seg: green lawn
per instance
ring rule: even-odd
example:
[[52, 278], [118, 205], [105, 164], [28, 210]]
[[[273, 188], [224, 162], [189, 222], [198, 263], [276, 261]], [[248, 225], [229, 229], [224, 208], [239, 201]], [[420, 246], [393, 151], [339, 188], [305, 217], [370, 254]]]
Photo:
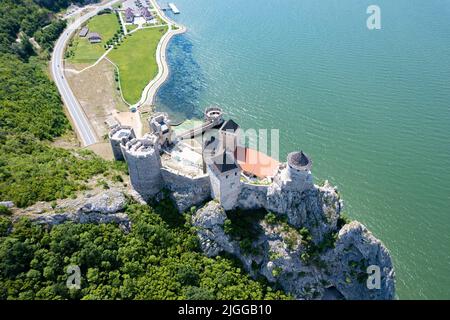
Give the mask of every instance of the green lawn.
[[127, 31], [130, 32], [137, 28], [137, 25], [131, 24], [133, 25], [126, 25]]
[[153, 28], [139, 30], [128, 36], [120, 46], [110, 52], [108, 56], [119, 68], [122, 91], [125, 99], [128, 103], [133, 104], [138, 102], [145, 87], [158, 73], [158, 69], [156, 61], [156, 49], [160, 39], [167, 31], [167, 27]]
[[72, 53], [68, 60], [74, 63], [93, 63], [104, 54], [105, 50], [104, 46], [107, 41], [113, 37], [120, 27], [119, 23], [115, 14], [104, 14], [102, 15], [98, 15], [94, 17], [88, 22], [89, 32], [96, 32], [100, 34], [102, 38], [102, 42], [97, 44], [90, 44], [87, 38], [80, 38], [77, 33], [74, 37], [72, 46], [68, 50]]

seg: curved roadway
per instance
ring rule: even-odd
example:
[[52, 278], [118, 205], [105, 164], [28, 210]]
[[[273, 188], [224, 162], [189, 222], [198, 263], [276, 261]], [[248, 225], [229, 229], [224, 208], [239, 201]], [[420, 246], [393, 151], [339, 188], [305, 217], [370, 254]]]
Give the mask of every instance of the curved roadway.
[[115, 0], [93, 7], [94, 10], [80, 17], [67, 27], [55, 44], [54, 50], [52, 54], [51, 65], [51, 72], [54, 80], [71, 117], [79, 138], [84, 146], [94, 144], [98, 141], [95, 133], [91, 127], [88, 119], [82, 108], [71, 89], [64, 74], [64, 53], [67, 42], [69, 41], [73, 33], [85, 22], [92, 17], [96, 15], [99, 11], [109, 7], [120, 0]]

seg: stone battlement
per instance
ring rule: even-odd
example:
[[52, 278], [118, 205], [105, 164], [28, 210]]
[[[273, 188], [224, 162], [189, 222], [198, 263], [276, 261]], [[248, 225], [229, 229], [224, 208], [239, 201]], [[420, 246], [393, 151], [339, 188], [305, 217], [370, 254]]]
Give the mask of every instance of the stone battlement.
[[159, 149], [151, 139], [147, 138], [142, 138], [144, 139], [133, 139], [127, 142], [124, 147], [125, 152], [134, 157], [138, 157], [143, 158], [154, 155], [158, 150]]
[[[109, 134], [112, 147], [116, 155], [119, 144], [122, 157], [117, 156], [116, 160], [124, 160], [128, 163], [131, 185], [146, 200], [157, 195], [164, 188], [170, 191], [171, 195], [181, 212], [200, 204], [211, 198], [218, 200], [226, 211], [238, 208], [247, 209], [274, 209], [268, 205], [270, 196], [287, 192], [302, 193], [310, 189], [314, 189], [313, 179], [311, 173], [312, 161], [303, 151], [293, 152], [288, 155], [287, 163], [281, 163], [273, 177], [267, 177], [268, 181], [265, 185], [246, 184], [246, 179], [251, 172], [246, 172], [235, 158], [237, 153], [240, 130], [238, 125], [232, 120], [224, 121], [222, 110], [216, 107], [210, 107], [205, 110], [203, 128], [208, 127], [204, 133], [217, 126], [221, 125], [214, 143], [205, 142], [202, 147], [202, 151], [199, 157], [203, 158], [203, 173], [196, 177], [190, 176], [164, 165], [161, 161], [162, 152], [173, 158], [179, 158], [179, 150], [183, 147], [178, 140], [172, 141], [167, 135], [172, 132], [170, 119], [166, 113], [157, 113], [149, 119], [149, 126], [152, 132], [141, 139], [136, 139], [131, 128], [122, 126], [114, 127]], [[180, 170], [187, 165], [184, 160], [180, 160], [179, 165]], [[172, 152], [178, 147], [178, 152]]]
[[116, 125], [111, 129], [109, 133], [109, 137], [111, 144], [114, 156], [117, 161], [124, 160], [124, 158], [121, 145], [125, 144], [129, 141], [136, 138], [135, 133], [132, 127], [128, 126]]

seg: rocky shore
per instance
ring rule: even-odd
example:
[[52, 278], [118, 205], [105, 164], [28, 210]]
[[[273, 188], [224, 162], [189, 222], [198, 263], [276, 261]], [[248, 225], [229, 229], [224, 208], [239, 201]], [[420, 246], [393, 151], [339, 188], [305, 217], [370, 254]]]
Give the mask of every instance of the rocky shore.
[[[225, 252], [239, 259], [248, 273], [256, 278], [261, 276], [280, 287], [286, 292], [299, 299], [395, 299], [395, 274], [390, 254], [384, 245], [363, 225], [356, 221], [347, 223], [341, 219], [341, 202], [334, 188], [328, 184], [300, 195], [286, 194], [270, 200], [269, 207], [283, 207], [285, 215], [269, 213], [261, 219], [255, 218], [253, 222], [245, 227], [255, 230], [252, 240], [233, 233], [233, 222], [217, 201], [211, 201], [193, 215], [192, 222], [196, 229], [204, 253], [211, 257]], [[370, 289], [367, 283], [369, 266], [380, 267], [380, 288]], [[238, 220], [246, 217], [241, 215]], [[243, 214], [252, 214], [250, 211]]]

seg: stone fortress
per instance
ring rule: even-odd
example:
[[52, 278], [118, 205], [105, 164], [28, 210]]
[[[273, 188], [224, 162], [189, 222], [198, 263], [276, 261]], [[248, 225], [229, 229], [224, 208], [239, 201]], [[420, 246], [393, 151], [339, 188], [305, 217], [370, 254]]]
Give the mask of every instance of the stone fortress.
[[[385, 246], [357, 221], [344, 222], [341, 216], [343, 204], [337, 189], [327, 182], [323, 185], [314, 185], [311, 173], [312, 160], [302, 151], [293, 152], [288, 155], [286, 163], [281, 163], [261, 152], [244, 146], [242, 142], [242, 131], [237, 123], [232, 120], [224, 120], [222, 110], [216, 107], [206, 109], [202, 123], [188, 130], [182, 130], [172, 123], [166, 113], [156, 113], [149, 120], [150, 132], [137, 139], [132, 128], [118, 125], [111, 129], [109, 136], [115, 159], [127, 161], [132, 188], [145, 200], [156, 199], [169, 195], [181, 213], [190, 210], [192, 223], [196, 230], [202, 251], [208, 256], [213, 257], [225, 252], [238, 258], [246, 271], [254, 278], [263, 277], [272, 283], [276, 283], [286, 292], [299, 299], [393, 299], [395, 295], [395, 273], [391, 257]], [[237, 214], [251, 218], [250, 213], [262, 209], [276, 216], [276, 220], [271, 222], [266, 219], [254, 221], [251, 228], [258, 230], [258, 235], [245, 241], [239, 236], [235, 237], [225, 231], [225, 224], [236, 208]], [[381, 273], [380, 289], [370, 289], [365, 282], [367, 266], [378, 266]]]
[[116, 160], [125, 160], [128, 165], [132, 188], [146, 200], [155, 197], [164, 189], [169, 191], [180, 212], [201, 204], [211, 198], [217, 200], [225, 210], [242, 209], [271, 209], [267, 198], [276, 191], [290, 190], [300, 192], [314, 187], [311, 171], [312, 160], [302, 151], [290, 153], [286, 163], [281, 163], [258, 151], [241, 146], [241, 128], [232, 120], [224, 120], [222, 110], [216, 106], [205, 109], [203, 124], [176, 134], [167, 113], [156, 113], [149, 120], [150, 132], [138, 139], [131, 127], [118, 125], [112, 128], [109, 134], [111, 146]]

